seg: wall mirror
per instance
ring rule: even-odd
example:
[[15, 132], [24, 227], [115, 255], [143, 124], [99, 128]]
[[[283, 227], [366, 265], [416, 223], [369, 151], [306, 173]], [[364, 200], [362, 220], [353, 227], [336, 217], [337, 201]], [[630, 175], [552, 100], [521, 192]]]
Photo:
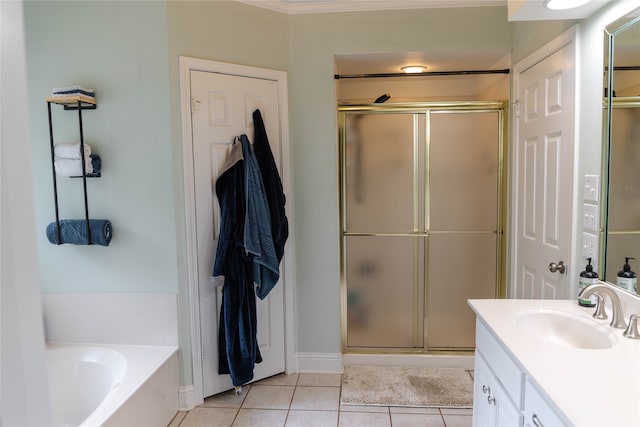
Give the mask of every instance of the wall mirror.
[[[627, 256], [636, 259], [629, 262], [631, 270], [637, 273], [640, 271], [640, 8], [607, 26], [605, 30], [604, 137], [602, 185], [602, 230], [601, 239], [602, 245], [600, 278], [616, 285], [618, 272], [622, 270]], [[640, 293], [640, 289], [626, 289], [632, 292]]]

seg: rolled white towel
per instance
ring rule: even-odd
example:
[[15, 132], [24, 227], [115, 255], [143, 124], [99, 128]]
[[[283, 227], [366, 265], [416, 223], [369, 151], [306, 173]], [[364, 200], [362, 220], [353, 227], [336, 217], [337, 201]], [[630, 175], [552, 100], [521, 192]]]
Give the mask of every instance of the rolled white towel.
[[[59, 143], [54, 145], [54, 151], [55, 157], [63, 159], [81, 159], [80, 148], [80, 143]], [[85, 143], [84, 146], [84, 154], [85, 160], [89, 159], [91, 152], [91, 147]]]
[[[58, 175], [67, 176], [82, 176], [82, 164], [80, 159], [76, 159], [56, 158], [54, 162], [55, 171]], [[91, 160], [90, 156], [85, 159], [85, 173], [88, 174], [93, 173], [93, 169]]]

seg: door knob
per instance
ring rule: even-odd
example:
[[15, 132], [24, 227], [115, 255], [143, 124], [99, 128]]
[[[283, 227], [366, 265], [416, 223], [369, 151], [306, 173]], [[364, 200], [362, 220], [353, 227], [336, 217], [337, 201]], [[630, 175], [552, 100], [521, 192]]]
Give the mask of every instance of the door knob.
[[563, 275], [566, 271], [566, 267], [563, 261], [559, 261], [558, 264], [557, 264], [553, 262], [549, 264], [549, 271], [553, 273], [558, 272]]

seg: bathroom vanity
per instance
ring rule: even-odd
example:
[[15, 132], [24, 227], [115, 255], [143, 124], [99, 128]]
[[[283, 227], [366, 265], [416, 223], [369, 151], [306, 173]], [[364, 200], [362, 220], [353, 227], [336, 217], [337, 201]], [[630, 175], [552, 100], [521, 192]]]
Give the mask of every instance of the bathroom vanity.
[[[477, 315], [473, 426], [480, 426], [636, 426], [640, 425], [640, 408], [637, 404], [640, 393], [640, 341], [622, 337], [623, 330], [612, 328], [607, 320], [597, 320], [592, 317], [594, 308], [579, 307], [575, 300], [469, 300], [469, 304]], [[626, 319], [638, 308], [624, 301]]]

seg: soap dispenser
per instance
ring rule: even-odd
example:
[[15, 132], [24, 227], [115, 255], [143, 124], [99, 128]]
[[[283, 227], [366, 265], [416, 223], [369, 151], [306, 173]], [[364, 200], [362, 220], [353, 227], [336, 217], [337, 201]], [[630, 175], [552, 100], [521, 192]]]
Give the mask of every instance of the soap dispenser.
[[[591, 264], [593, 258], [587, 258], [588, 263], [585, 268], [585, 270], [580, 273], [578, 285], [579, 287], [578, 292], [582, 291], [586, 287], [590, 285], [598, 283], [598, 276], [597, 272], [593, 271], [593, 267]], [[591, 299], [583, 299], [578, 296], [578, 305], [586, 307], [594, 307], [596, 302], [592, 302]]]
[[630, 269], [629, 260], [636, 259], [632, 257], [625, 257], [625, 263], [622, 270], [618, 272], [617, 277], [617, 285], [631, 292], [636, 292], [637, 274]]

